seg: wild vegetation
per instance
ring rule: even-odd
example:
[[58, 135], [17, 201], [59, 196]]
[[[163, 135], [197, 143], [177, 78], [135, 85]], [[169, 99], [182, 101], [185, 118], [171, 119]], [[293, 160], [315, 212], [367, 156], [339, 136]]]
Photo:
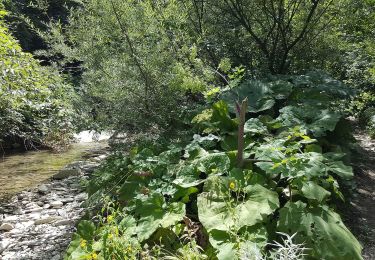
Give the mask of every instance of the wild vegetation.
[[[54, 143], [73, 132], [73, 128], [110, 129], [120, 133], [133, 133], [144, 136], [135, 142], [117, 147], [86, 185], [89, 194], [87, 218], [81, 221], [66, 253], [66, 259], [353, 259], [362, 259], [362, 246], [342, 221], [337, 208], [338, 203], [344, 203], [354, 185], [350, 154], [352, 138], [348, 116], [353, 116], [371, 135], [375, 136], [375, 62], [375, 4], [373, 0], [292, 0], [252, 1], [230, 0], [143, 0], [113, 0], [25, 1], [3, 1], [8, 14], [2, 10], [0, 62], [3, 73], [0, 79], [2, 95], [0, 139], [17, 138], [26, 142], [45, 144]], [[20, 45], [42, 61], [22, 51]]]
[[[102, 211], [92, 221], [82, 221], [67, 254], [67, 259], [76, 259], [80, 257], [111, 259], [261, 259], [272, 256], [276, 259], [293, 259], [276, 257], [279, 252], [272, 242], [282, 242], [284, 234], [293, 235], [293, 245], [299, 245], [300, 256], [307, 255], [315, 259], [361, 259], [361, 245], [345, 226], [334, 209], [334, 202], [343, 198], [339, 185], [353, 178], [352, 168], [343, 162], [344, 154], [339, 146], [330, 140], [329, 135], [339, 136], [342, 130], [336, 127], [343, 115], [333, 110], [327, 99], [338, 102], [348, 94], [343, 89], [342, 83], [319, 73], [311, 73], [304, 76], [280, 78], [265, 82], [259, 81], [245, 81], [237, 87], [229, 89], [219, 96], [219, 100], [193, 118], [195, 133], [190, 143], [186, 144], [175, 143], [155, 150], [150, 146], [134, 147], [128, 155], [114, 154], [87, 185], [90, 195], [88, 207], [102, 206]], [[246, 98], [242, 105], [237, 102]], [[243, 122], [240, 115], [247, 117]]]
[[65, 84], [56, 72], [49, 68], [43, 67], [30, 54], [23, 52], [17, 41], [11, 35], [4, 23], [3, 17], [6, 13], [2, 8], [0, 11], [0, 64], [2, 72], [0, 79], [0, 111], [1, 115], [0, 132], [0, 145], [15, 144], [30, 147], [43, 145], [48, 146], [54, 146], [61, 141], [68, 141], [72, 127], [70, 121], [72, 109], [67, 100], [71, 92], [70, 86]]

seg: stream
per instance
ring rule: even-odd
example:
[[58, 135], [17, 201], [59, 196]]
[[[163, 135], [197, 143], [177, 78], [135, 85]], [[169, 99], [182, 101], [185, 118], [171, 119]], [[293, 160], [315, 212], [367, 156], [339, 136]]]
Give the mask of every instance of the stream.
[[81, 183], [88, 179], [108, 153], [107, 148], [107, 140], [111, 134], [103, 134], [99, 135], [86, 131], [76, 136], [78, 142], [74, 144], [67, 150], [61, 153], [55, 153], [46, 150], [25, 152], [8, 155], [0, 159], [0, 260], [62, 260], [65, 251], [71, 240], [72, 235], [75, 231], [77, 223], [83, 216], [85, 209], [82, 203], [88, 198]]
[[78, 142], [73, 144], [65, 152], [55, 153], [48, 150], [30, 151], [8, 155], [5, 155], [0, 158], [0, 198], [8, 197], [18, 192], [34, 187], [38, 184], [48, 179], [65, 166], [73, 162], [89, 156], [91, 154], [105, 149], [107, 145], [106, 140], [111, 136], [107, 133], [101, 134], [96, 137], [94, 132], [84, 131], [75, 136]]

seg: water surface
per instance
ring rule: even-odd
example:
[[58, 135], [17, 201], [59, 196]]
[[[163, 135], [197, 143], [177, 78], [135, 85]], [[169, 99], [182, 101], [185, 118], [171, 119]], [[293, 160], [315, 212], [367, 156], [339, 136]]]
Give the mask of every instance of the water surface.
[[[96, 150], [104, 149], [107, 144], [104, 137], [99, 136], [100, 142], [93, 142], [92, 133], [86, 131], [77, 136], [83, 139], [78, 138], [79, 142], [71, 145], [69, 149], [63, 152], [57, 153], [48, 150], [30, 151], [8, 155], [6, 155], [0, 158], [0, 198], [8, 196], [26, 189], [34, 187], [51, 177], [54, 174], [68, 164], [79, 160], [83, 157], [88, 155]], [[94, 134], [95, 140], [98, 136]]]

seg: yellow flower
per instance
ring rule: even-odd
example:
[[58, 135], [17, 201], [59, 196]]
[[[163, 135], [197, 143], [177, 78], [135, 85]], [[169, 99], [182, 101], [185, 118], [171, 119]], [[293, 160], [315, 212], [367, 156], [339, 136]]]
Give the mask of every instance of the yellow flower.
[[97, 260], [98, 257], [96, 253], [92, 253], [91, 257], [92, 257], [93, 260]]
[[111, 215], [110, 214], [107, 218], [108, 223], [109, 222], [112, 222], [113, 220], [113, 216]]
[[80, 247], [83, 248], [85, 248], [87, 244], [87, 241], [82, 239], [81, 239], [80, 243]]
[[113, 234], [110, 233], [108, 236], [108, 239], [112, 239], [113, 238]]
[[232, 182], [229, 184], [229, 188], [233, 190], [234, 190], [236, 186], [234, 182]]

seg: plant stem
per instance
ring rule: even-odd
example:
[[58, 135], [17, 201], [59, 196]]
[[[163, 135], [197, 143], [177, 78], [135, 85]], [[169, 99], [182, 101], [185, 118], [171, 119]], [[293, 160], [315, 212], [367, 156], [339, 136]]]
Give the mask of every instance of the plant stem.
[[244, 163], [243, 153], [244, 149], [244, 130], [245, 120], [248, 103], [248, 99], [246, 98], [241, 102], [241, 106], [238, 106], [239, 109], [238, 114], [239, 119], [238, 134], [238, 145], [237, 162], [238, 168], [242, 168]]

